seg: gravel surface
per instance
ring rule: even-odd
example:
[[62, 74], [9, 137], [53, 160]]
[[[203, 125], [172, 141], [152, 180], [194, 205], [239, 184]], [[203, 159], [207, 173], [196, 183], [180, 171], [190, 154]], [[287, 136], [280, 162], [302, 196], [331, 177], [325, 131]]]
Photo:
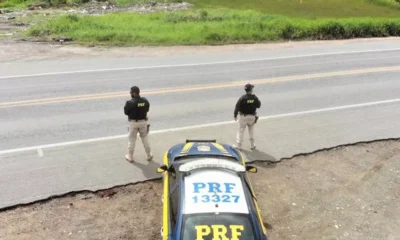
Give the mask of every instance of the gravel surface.
[[[274, 164], [258, 163], [258, 174], [249, 174], [256, 192], [270, 239], [294, 239], [321, 240], [325, 239], [396, 240], [400, 239], [400, 161], [400, 141], [391, 140], [336, 148], [308, 155], [303, 155]], [[0, 240], [103, 239], [132, 239], [145, 240], [160, 239], [159, 234], [161, 219], [161, 196], [162, 188], [159, 180], [93, 193], [81, 193], [0, 212]]]

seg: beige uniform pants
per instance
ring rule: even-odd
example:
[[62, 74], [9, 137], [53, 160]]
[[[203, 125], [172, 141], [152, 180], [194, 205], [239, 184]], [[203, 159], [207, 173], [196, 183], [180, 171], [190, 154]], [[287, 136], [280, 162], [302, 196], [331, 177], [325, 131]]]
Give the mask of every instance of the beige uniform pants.
[[141, 121], [130, 121], [129, 124], [129, 128], [128, 147], [128, 151], [133, 154], [133, 153], [135, 149], [135, 145], [137, 138], [138, 132], [140, 136], [147, 156], [148, 157], [152, 156], [151, 155], [151, 151], [148, 139], [147, 125], [147, 121], [143, 120], [139, 120]]
[[254, 132], [254, 128], [255, 116], [251, 115], [245, 115], [247, 116], [241, 115], [239, 115], [238, 122], [238, 126], [237, 139], [236, 139], [238, 148], [239, 146], [240, 148], [243, 142], [243, 135], [247, 125], [248, 129], [249, 135], [251, 146], [252, 147], [256, 146], [255, 145]]

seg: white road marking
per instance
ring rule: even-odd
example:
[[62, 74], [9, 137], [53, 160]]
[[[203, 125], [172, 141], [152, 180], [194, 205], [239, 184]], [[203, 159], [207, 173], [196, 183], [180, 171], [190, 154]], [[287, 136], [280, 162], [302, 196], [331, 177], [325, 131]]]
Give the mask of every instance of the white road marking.
[[400, 48], [395, 48], [391, 49], [372, 50], [358, 51], [339, 52], [333, 53], [323, 53], [303, 55], [294, 56], [290, 56], [271, 58], [250, 59], [244, 60], [223, 61], [217, 62], [195, 63], [185, 64], [167, 65], [149, 66], [137, 67], [115, 68], [100, 69], [84, 70], [57, 72], [42, 73], [36, 74], [19, 75], [5, 76], [1, 76], [0, 79], [20, 78], [29, 77], [45, 76], [56, 75], [73, 74], [80, 73], [103, 72], [113, 71], [134, 70], [147, 69], [164, 68], [183, 67], [198, 66], [213, 65], [222, 64], [241, 63], [261, 61], [275, 60], [288, 59], [300, 58], [309, 57], [326, 56], [346, 54], [367, 53], [380, 52], [399, 51]]
[[44, 156], [43, 151], [43, 149], [41, 148], [37, 148], [37, 152], [39, 157], [43, 157]]
[[[282, 114], [260, 117], [259, 120], [264, 120], [280, 118], [302, 115], [333, 111], [372, 106], [400, 102], [400, 98], [396, 98], [398, 99], [393, 99], [380, 101], [370, 102], [358, 104], [347, 105], [325, 108], [303, 111]], [[58, 147], [65, 146], [97, 142], [117, 139], [126, 138], [127, 134], [119, 135], [106, 137], [86, 139], [82, 140], [73, 141], [57, 143], [44, 145], [28, 147], [11, 149], [5, 150], [0, 151], [0, 155], [28, 151]], [[159, 130], [152, 131], [150, 134], [157, 134], [187, 130], [225, 125], [234, 123], [236, 121], [230, 121], [212, 123], [190, 126], [175, 128]]]

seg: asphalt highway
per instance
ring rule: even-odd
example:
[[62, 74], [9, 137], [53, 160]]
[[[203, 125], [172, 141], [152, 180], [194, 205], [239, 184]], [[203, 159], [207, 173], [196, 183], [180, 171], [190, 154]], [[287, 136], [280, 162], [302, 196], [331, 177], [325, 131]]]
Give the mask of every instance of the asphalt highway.
[[[295, 154], [348, 143], [400, 136], [400, 113], [397, 109], [400, 105], [400, 43], [396, 41], [371, 41], [363, 44], [338, 44], [327, 43], [324, 48], [312, 46], [286, 49], [277, 49], [242, 53], [236, 52], [179, 56], [149, 59], [107, 59], [98, 59], [97, 69], [95, 60], [87, 61], [88, 68], [82, 68], [82, 60], [69, 60], [61, 64], [38, 62], [9, 63], [1, 66], [0, 83], [0, 189], [3, 193], [0, 198], [0, 207], [41, 199], [52, 195], [85, 189], [97, 189], [156, 177], [154, 165], [143, 162], [138, 166], [131, 166], [122, 159], [127, 141], [119, 136], [127, 133], [126, 120], [123, 111], [124, 102], [129, 99], [129, 87], [137, 84], [151, 103], [150, 115], [151, 129], [156, 132], [152, 138], [156, 159], [154, 164], [160, 163], [161, 154], [172, 145], [189, 137], [200, 136], [219, 139], [229, 143], [234, 143], [235, 126], [232, 122], [234, 106], [243, 91], [244, 84], [248, 82], [255, 84], [255, 92], [263, 103], [258, 113], [263, 116], [256, 134], [260, 140], [258, 153], [248, 153], [250, 160], [278, 160]], [[23, 149], [28, 147], [54, 144], [54, 148], [35, 151]], [[61, 147], [63, 142], [83, 141], [74, 145]], [[82, 143], [87, 139], [98, 138], [96, 142]], [[198, 130], [194, 126], [211, 124]], [[138, 141], [138, 154], [142, 154], [141, 145]], [[113, 140], [101, 139], [115, 136]], [[175, 128], [174, 132], [162, 131]], [[189, 129], [178, 129], [190, 125]], [[44, 65], [48, 64], [47, 72]]]
[[[179, 127], [231, 120], [235, 102], [243, 92], [243, 83], [265, 80], [256, 85], [255, 92], [262, 100], [263, 106], [259, 112], [261, 116], [308, 110], [325, 107], [391, 99], [399, 96], [400, 86], [398, 75], [400, 68], [400, 50], [382, 52], [330, 55], [324, 56], [252, 61], [235, 63], [144, 69], [121, 70], [117, 71], [79, 73], [52, 75], [16, 77], [0, 79], [1, 84], [0, 95], [0, 113], [1, 119], [0, 136], [0, 150], [92, 138], [124, 134], [126, 130], [126, 118], [123, 113], [123, 105], [129, 97], [129, 90], [132, 85], [138, 85], [151, 103], [150, 116], [153, 130]], [[386, 67], [395, 67], [387, 72]], [[291, 77], [288, 80], [282, 77]]]

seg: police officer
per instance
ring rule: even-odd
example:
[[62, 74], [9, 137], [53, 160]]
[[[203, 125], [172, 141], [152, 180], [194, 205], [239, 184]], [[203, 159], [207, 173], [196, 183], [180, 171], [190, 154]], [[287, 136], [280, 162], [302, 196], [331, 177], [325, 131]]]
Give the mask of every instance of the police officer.
[[243, 141], [243, 136], [246, 126], [248, 127], [249, 134], [251, 146], [252, 151], [256, 148], [255, 144], [254, 133], [254, 125], [258, 117], [256, 115], [256, 109], [261, 107], [261, 103], [257, 96], [253, 94], [254, 85], [246, 84], [245, 89], [246, 94], [240, 97], [240, 98], [236, 104], [234, 112], [234, 118], [236, 122], [237, 120], [238, 113], [239, 115], [237, 138], [236, 139], [237, 144], [234, 148], [241, 149]]
[[153, 157], [151, 151], [148, 139], [148, 127], [147, 120], [148, 122], [147, 114], [150, 108], [150, 104], [146, 98], [140, 96], [140, 90], [138, 86], [133, 86], [130, 92], [132, 99], [126, 102], [124, 109], [124, 113], [128, 116], [129, 126], [128, 149], [128, 154], [125, 156], [128, 161], [133, 162], [133, 155], [137, 138], [137, 134], [139, 133], [145, 150], [147, 155], [147, 160], [151, 161]]

